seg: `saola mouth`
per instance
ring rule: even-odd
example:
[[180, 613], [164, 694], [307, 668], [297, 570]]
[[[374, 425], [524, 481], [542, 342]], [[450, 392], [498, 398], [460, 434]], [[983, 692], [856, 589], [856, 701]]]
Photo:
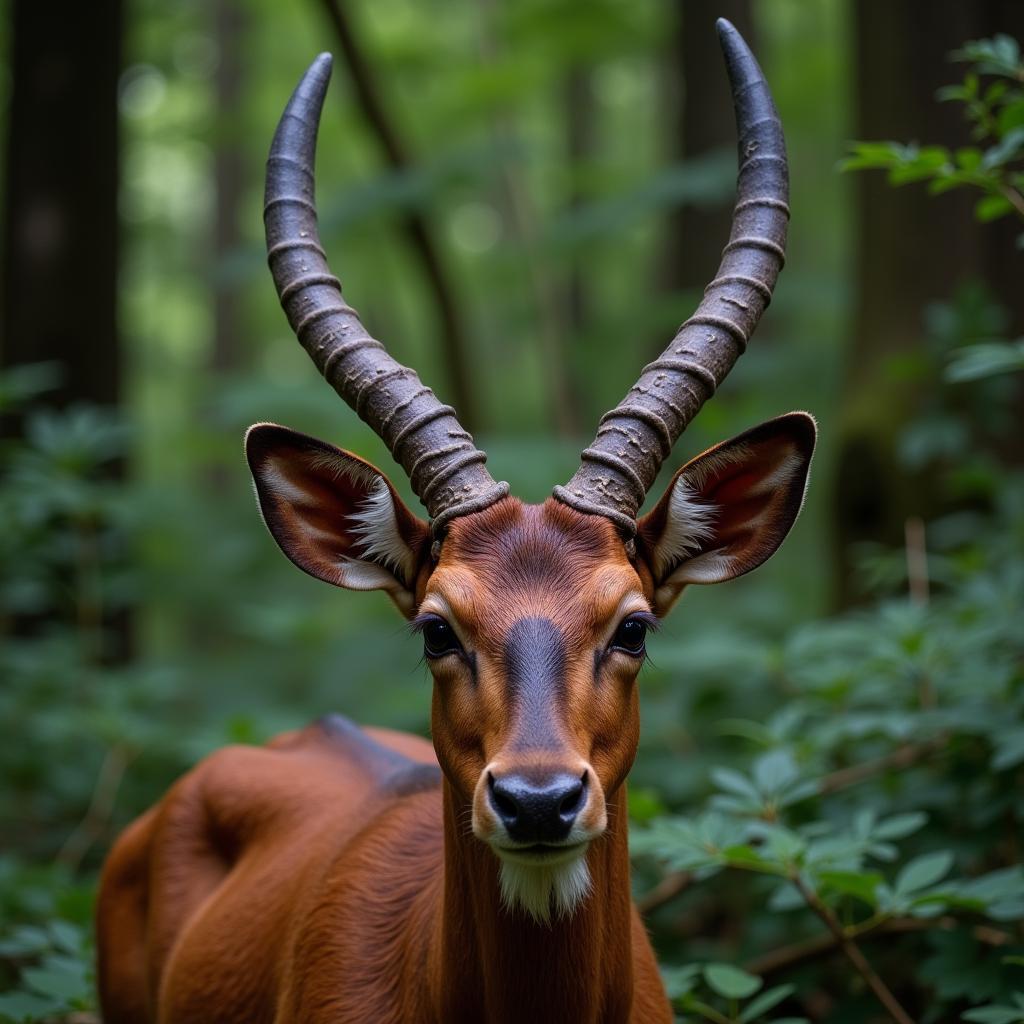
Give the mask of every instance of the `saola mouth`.
[[540, 843], [517, 847], [499, 846], [491, 846], [502, 862], [526, 866], [553, 866], [566, 864], [583, 857], [589, 845], [589, 841], [562, 844]]

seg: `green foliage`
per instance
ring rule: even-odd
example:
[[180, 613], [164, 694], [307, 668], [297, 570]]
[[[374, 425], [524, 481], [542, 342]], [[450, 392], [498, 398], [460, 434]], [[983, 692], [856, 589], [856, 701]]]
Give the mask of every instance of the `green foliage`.
[[[1015, 1020], [1024, 941], [1024, 872], [1016, 849], [1024, 807], [1020, 782], [1024, 753], [1024, 477], [994, 465], [991, 444], [1016, 434], [1015, 424], [972, 414], [981, 396], [991, 414], [1007, 381], [994, 374], [969, 384], [983, 394], [964, 394], [965, 380], [943, 382], [938, 370], [946, 352], [975, 352], [963, 342], [998, 327], [1001, 315], [978, 290], [966, 290], [953, 303], [931, 310], [934, 406], [924, 414], [933, 425], [939, 412], [964, 433], [962, 444], [928, 460], [949, 497], [976, 506], [929, 525], [930, 599], [886, 598], [862, 609], [795, 629], [775, 655], [767, 648], [742, 658], [761, 690], [747, 715], [701, 721], [701, 731], [736, 737], [737, 742], [706, 764], [704, 781], [683, 801], [684, 813], [650, 814], [632, 830], [633, 853], [686, 883], [686, 899], [699, 908], [705, 888], [744, 922], [741, 945], [753, 974], [785, 949], [794, 986], [779, 998], [783, 1009], [798, 1009], [819, 980], [800, 968], [808, 948], [854, 944], [897, 993], [907, 1006], [928, 1007], [924, 1019]], [[708, 1020], [740, 1020], [738, 1005], [709, 1003], [699, 988], [701, 977], [719, 995], [704, 966], [692, 963], [666, 973], [680, 1009]], [[870, 553], [874, 586], [900, 591], [906, 587], [905, 551]], [[991, 468], [987, 486], [964, 489], [964, 472], [973, 461]], [[705, 671], [736, 671], [724, 653], [720, 665], [698, 666], [689, 683], [699, 685]], [[854, 1003], [858, 965], [852, 954], [845, 998]], [[716, 641], [734, 651], [750, 641], [728, 631]], [[723, 951], [711, 942], [706, 955], [718, 959]], [[935, 431], [917, 422], [910, 430]]]
[[700, 1019], [722, 1024], [752, 1024], [759, 1021], [772, 1020], [777, 1024], [805, 1024], [805, 1018], [789, 1017], [768, 1017], [769, 1012], [793, 994], [793, 985], [782, 985], [765, 989], [761, 979], [733, 965], [722, 963], [709, 963], [702, 966], [692, 965], [686, 967], [665, 969], [663, 975], [668, 993], [677, 1008]]
[[1018, 339], [1013, 342], [990, 342], [977, 344], [968, 349], [953, 353], [947, 372], [948, 378], [955, 382], [965, 382], [1024, 369], [1024, 339]]
[[5, 990], [0, 993], [0, 1021], [18, 1023], [50, 1019], [77, 1011], [90, 1010], [95, 1006], [92, 936], [91, 931], [91, 886], [73, 883], [64, 870], [42, 870], [20, 866], [8, 856], [0, 860], [0, 984]]
[[1013, 1005], [992, 1005], [977, 1008], [965, 1012], [962, 1020], [974, 1022], [978, 1024], [1021, 1024], [1024, 1020], [1024, 992], [1015, 991], [1012, 995]]
[[[926, 181], [933, 196], [961, 187], [975, 188], [985, 193], [975, 204], [975, 216], [983, 224], [1012, 214], [1024, 219], [1024, 66], [1018, 42], [1005, 34], [969, 43], [950, 57], [972, 66], [961, 84], [948, 86], [937, 93], [940, 100], [962, 102], [975, 144], [951, 151], [945, 146], [875, 142], [853, 142], [852, 154], [840, 164], [843, 170], [885, 169], [893, 186]], [[983, 76], [994, 77], [995, 81], [985, 82]]]

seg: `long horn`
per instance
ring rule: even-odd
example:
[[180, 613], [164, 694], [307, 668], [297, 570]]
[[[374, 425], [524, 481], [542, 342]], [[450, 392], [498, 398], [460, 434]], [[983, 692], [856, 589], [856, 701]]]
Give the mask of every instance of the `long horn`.
[[452, 408], [441, 403], [413, 370], [397, 363], [365, 329], [356, 311], [343, 300], [340, 282], [330, 272], [318, 232], [313, 169], [320, 116], [331, 73], [332, 57], [324, 52], [311, 64], [292, 96], [278, 124], [267, 163], [264, 215], [269, 266], [283, 307], [293, 331], [326, 380], [384, 442], [410, 478], [412, 488], [429, 512], [435, 537], [441, 537], [451, 519], [484, 509], [508, 494], [508, 484], [496, 483], [484, 466], [486, 455], [474, 446], [471, 435], [461, 427]]
[[635, 535], [637, 512], [676, 440], [724, 379], [745, 347], [769, 301], [783, 263], [788, 217], [788, 173], [783, 132], [764, 75], [743, 39], [730, 22], [719, 18], [717, 28], [730, 79], [738, 133], [739, 166], [732, 229], [717, 272], [695, 313], [684, 323], [660, 358], [646, 366], [622, 402], [601, 419], [595, 442], [581, 454], [581, 466], [567, 485], [554, 488], [554, 497], [577, 510], [610, 518], [629, 539]]

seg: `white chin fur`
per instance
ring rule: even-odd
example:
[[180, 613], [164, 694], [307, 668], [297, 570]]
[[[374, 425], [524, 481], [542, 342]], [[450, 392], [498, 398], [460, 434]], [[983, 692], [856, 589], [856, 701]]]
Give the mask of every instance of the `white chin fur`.
[[526, 864], [501, 858], [499, 880], [504, 905], [511, 910], [520, 909], [539, 923], [547, 924], [555, 917], [568, 917], [589, 893], [591, 882], [585, 852], [566, 862], [550, 864]]

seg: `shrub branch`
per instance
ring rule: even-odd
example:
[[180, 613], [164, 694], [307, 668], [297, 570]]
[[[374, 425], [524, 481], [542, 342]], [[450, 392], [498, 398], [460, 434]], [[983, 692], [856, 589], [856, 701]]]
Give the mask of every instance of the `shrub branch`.
[[881, 1004], [898, 1024], [914, 1024], [913, 1020], [903, 1008], [885, 983], [871, 966], [855, 941], [850, 937], [832, 911], [804, 881], [798, 872], [794, 871], [789, 877], [808, 906], [823, 922], [833, 937], [835, 942], [860, 974]]

